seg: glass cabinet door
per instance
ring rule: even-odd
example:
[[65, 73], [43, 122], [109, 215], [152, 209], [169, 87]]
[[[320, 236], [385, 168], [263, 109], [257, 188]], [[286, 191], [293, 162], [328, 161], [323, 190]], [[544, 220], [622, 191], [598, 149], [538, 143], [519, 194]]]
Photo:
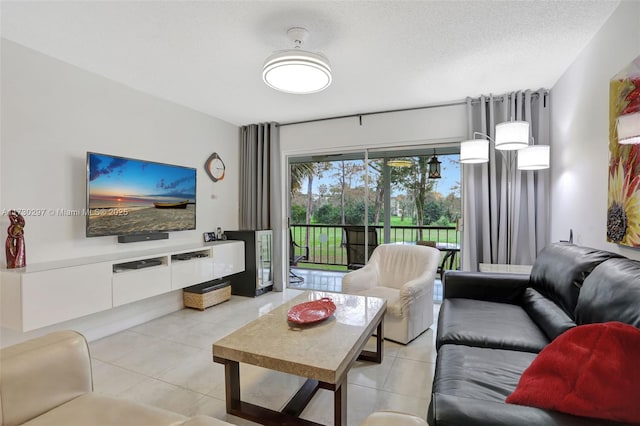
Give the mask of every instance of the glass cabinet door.
[[272, 284], [272, 233], [271, 229], [266, 231], [256, 231], [256, 248], [257, 280], [257, 287], [261, 288]]

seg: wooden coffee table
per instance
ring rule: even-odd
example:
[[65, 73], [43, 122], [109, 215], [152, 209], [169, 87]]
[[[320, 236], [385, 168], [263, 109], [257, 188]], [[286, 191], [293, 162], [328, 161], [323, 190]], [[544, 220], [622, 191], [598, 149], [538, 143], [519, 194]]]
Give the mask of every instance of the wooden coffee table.
[[[316, 423], [298, 418], [319, 387], [334, 392], [334, 424], [338, 426], [347, 424], [347, 374], [357, 359], [381, 363], [383, 356], [383, 320], [386, 309], [386, 300], [375, 297], [308, 291], [244, 326], [213, 344], [213, 361], [225, 365], [226, 409], [227, 413], [265, 425], [316, 425]], [[280, 412], [241, 401], [239, 367], [240, 362], [308, 378], [305, 383]], [[330, 296], [337, 308], [333, 316], [321, 322], [297, 327], [287, 322], [287, 312], [295, 304], [315, 300]], [[376, 352], [363, 350], [367, 341], [376, 331]]]

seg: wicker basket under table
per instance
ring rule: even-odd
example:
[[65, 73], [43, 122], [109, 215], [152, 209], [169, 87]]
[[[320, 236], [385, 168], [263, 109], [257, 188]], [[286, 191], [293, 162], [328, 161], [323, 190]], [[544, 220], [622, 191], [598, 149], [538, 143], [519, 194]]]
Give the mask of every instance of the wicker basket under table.
[[183, 289], [183, 300], [184, 306], [201, 310], [205, 310], [207, 308], [229, 300], [231, 296], [231, 286], [229, 281], [222, 281], [216, 280]]

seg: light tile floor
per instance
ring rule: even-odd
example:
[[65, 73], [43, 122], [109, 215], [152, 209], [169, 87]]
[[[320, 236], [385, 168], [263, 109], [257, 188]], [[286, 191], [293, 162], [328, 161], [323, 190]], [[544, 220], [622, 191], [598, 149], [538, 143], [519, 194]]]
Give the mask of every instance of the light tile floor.
[[[288, 289], [280, 293], [268, 293], [257, 298], [233, 297], [229, 301], [201, 312], [196, 310], [185, 309], [90, 343], [95, 391], [157, 406], [187, 415], [205, 414], [239, 425], [255, 424], [225, 413], [224, 366], [212, 362], [211, 346], [213, 342], [298, 294], [302, 290]], [[435, 364], [434, 326], [406, 346], [385, 340], [383, 364], [357, 362], [348, 376], [348, 425], [357, 425], [371, 412], [383, 409], [402, 411], [426, 418]], [[277, 410], [281, 409], [305, 380], [299, 377], [241, 364], [241, 386], [243, 399]], [[333, 414], [332, 396], [328, 391], [320, 390], [302, 414], [303, 418], [328, 425], [332, 424]], [[436, 317], [440, 306], [435, 304]]]

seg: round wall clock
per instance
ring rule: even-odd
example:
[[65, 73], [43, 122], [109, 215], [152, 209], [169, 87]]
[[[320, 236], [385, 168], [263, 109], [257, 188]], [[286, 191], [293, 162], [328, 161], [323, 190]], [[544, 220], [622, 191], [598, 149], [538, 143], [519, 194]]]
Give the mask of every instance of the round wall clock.
[[217, 182], [223, 179], [225, 175], [225, 165], [218, 153], [214, 152], [207, 160], [205, 163], [205, 170], [206, 172], [213, 182]]

